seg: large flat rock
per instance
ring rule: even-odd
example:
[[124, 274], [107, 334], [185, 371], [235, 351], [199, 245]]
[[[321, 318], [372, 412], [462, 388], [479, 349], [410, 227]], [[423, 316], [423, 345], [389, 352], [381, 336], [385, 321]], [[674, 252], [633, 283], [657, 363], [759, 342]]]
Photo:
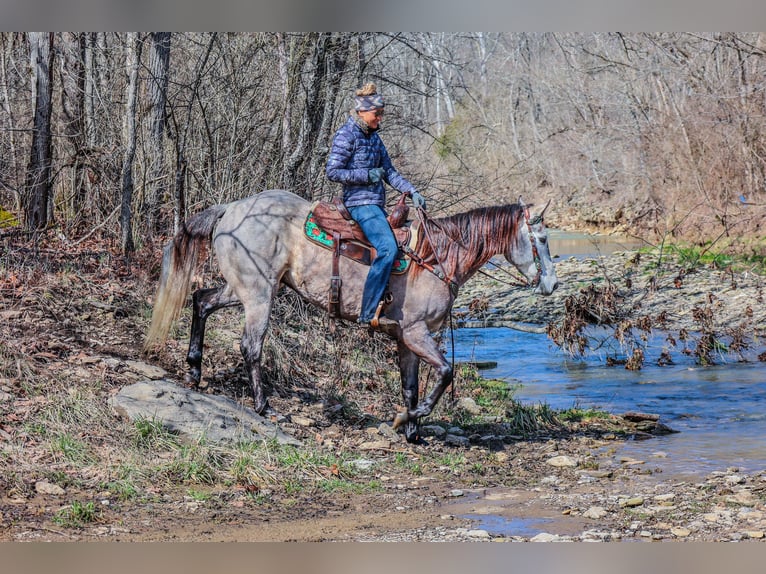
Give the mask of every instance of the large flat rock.
[[204, 394], [185, 388], [166, 380], [153, 380], [136, 383], [122, 388], [117, 395], [110, 399], [110, 405], [118, 415], [129, 420], [143, 418], [160, 421], [170, 431], [194, 440], [202, 437], [211, 442], [249, 442], [275, 439], [281, 444], [301, 445], [300, 441], [280, 430], [275, 424], [245, 407], [226, 397]]

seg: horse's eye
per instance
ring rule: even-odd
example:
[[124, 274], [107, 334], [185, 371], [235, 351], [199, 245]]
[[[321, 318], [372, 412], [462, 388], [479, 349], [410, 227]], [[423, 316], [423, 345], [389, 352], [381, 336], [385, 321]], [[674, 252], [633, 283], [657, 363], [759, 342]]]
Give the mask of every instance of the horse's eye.
[[548, 240], [547, 236], [543, 236], [545, 237], [540, 237], [539, 240], [542, 244], [547, 244], [547, 240]]

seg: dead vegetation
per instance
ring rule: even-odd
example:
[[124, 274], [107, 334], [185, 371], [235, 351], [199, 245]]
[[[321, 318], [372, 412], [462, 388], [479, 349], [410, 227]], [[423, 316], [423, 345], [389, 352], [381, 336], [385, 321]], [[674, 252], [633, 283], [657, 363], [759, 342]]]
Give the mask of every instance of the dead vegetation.
[[[746, 361], [746, 353], [757, 345], [762, 336], [762, 327], [754, 321], [753, 305], [763, 303], [764, 280], [759, 280], [755, 298], [747, 304], [735, 323], [722, 323], [716, 319], [727, 302], [719, 293], [719, 283], [708, 284], [704, 300], [692, 306], [690, 314], [692, 321], [691, 326], [674, 329], [666, 308], [654, 313], [647, 311], [648, 303], [661, 288], [681, 289], [685, 279], [702, 271], [705, 266], [718, 267], [717, 275], [729, 278], [729, 287], [736, 291], [735, 259], [726, 259], [725, 267], [719, 267], [720, 262], [716, 257], [709, 263], [698, 258], [691, 260], [687, 256], [648, 250], [634, 253], [620, 270], [600, 268], [601, 276], [564, 300], [564, 313], [562, 319], [548, 324], [548, 335], [557, 346], [571, 355], [581, 357], [595, 350], [609, 349], [606, 359], [608, 365], [621, 365], [630, 370], [640, 370], [644, 364], [649, 346], [658, 342], [651, 337], [656, 333], [663, 333], [662, 349], [657, 359], [658, 366], [672, 364], [674, 352], [694, 357], [698, 364], [705, 366], [731, 359], [739, 361]], [[764, 272], [759, 261], [749, 272], [756, 277]], [[687, 302], [680, 300], [673, 305], [683, 308]], [[761, 354], [757, 360], [764, 361]]]

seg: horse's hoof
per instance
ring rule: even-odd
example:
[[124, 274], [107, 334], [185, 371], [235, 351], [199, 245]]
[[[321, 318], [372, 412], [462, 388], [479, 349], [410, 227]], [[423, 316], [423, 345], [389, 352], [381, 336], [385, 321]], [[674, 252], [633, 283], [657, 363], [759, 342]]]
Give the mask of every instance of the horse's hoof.
[[200, 377], [197, 377], [191, 373], [187, 373], [184, 377], [184, 382], [189, 385], [192, 385], [199, 388], [201, 386]]
[[409, 419], [409, 415], [407, 411], [405, 411], [397, 414], [393, 421], [392, 426], [393, 430], [395, 430], [401, 425], [406, 423]]

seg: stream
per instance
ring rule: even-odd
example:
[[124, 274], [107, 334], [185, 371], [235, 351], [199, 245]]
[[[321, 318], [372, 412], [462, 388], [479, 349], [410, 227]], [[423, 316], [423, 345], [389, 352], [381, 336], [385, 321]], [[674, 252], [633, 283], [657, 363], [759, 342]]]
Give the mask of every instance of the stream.
[[[745, 363], [731, 356], [718, 356], [715, 366], [701, 367], [692, 358], [674, 350], [672, 357], [675, 364], [659, 367], [655, 362], [663, 347], [664, 333], [655, 333], [648, 346], [644, 367], [639, 371], [630, 371], [621, 366], [606, 366], [604, 354], [592, 354], [583, 359], [573, 359], [553, 345], [546, 335], [526, 333], [505, 328], [462, 328], [455, 331], [455, 361], [496, 361], [497, 366], [480, 372], [484, 377], [506, 380], [515, 390], [515, 398], [523, 403], [544, 403], [555, 409], [579, 408], [604, 410], [614, 414], [636, 411], [660, 415], [660, 421], [680, 432], [642, 441], [629, 441], [616, 455], [646, 459], [652, 456], [652, 466], [661, 468], [664, 473], [682, 475], [701, 475], [735, 466], [745, 472], [766, 469], [766, 368], [755, 358], [764, 348], [750, 350]], [[585, 257], [639, 247], [641, 240], [550, 231], [551, 254], [561, 257]]]

